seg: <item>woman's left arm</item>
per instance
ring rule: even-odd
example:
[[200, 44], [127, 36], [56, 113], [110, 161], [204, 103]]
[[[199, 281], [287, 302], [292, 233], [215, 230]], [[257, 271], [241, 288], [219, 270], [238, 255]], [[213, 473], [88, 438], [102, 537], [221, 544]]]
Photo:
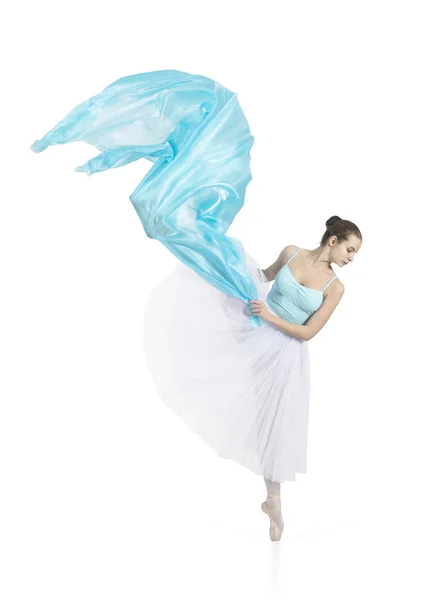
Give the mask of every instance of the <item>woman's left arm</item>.
[[263, 302], [256, 300], [250, 300], [249, 302], [252, 308], [252, 312], [291, 336], [307, 341], [311, 339], [322, 329], [329, 319], [342, 297], [344, 292], [344, 286], [340, 281], [336, 283], [325, 297], [320, 307], [309, 319], [305, 324], [301, 325], [289, 322], [277, 316], [269, 311]]
[[309, 335], [308, 326], [304, 324], [304, 325], [295, 324], [285, 320], [268, 311], [268, 313], [263, 319], [289, 335], [306, 341], [309, 339]]

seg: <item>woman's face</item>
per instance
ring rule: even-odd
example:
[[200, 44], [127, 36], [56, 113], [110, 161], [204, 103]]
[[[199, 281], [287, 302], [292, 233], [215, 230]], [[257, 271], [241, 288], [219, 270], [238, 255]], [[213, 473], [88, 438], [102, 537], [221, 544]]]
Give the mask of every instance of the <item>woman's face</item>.
[[340, 266], [344, 266], [350, 262], [352, 262], [356, 253], [358, 252], [362, 244], [361, 240], [356, 236], [351, 234], [348, 239], [336, 245], [334, 251], [333, 261]]

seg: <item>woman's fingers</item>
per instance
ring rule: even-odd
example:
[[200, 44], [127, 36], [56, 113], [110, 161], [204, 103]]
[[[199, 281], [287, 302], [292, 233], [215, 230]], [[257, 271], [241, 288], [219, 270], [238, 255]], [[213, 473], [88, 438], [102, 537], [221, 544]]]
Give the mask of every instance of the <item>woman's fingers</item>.
[[250, 306], [253, 313], [256, 314], [262, 312], [263, 308], [263, 302], [254, 299], [249, 301]]

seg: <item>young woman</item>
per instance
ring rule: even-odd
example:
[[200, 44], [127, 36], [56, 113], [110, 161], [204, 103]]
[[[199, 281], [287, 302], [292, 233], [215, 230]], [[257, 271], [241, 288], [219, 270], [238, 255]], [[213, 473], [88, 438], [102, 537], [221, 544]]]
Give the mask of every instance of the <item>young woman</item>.
[[296, 473], [306, 473], [310, 381], [308, 341], [324, 327], [343, 295], [344, 287], [331, 268], [331, 262], [341, 267], [352, 262], [362, 243], [361, 232], [354, 223], [335, 216], [326, 221], [327, 228], [318, 247], [310, 250], [291, 245], [284, 248], [274, 263], [264, 270], [246, 253], [247, 264], [258, 289], [258, 298], [250, 301], [252, 312], [263, 319], [264, 324], [255, 330], [249, 326], [247, 304], [216, 289], [185, 264], [178, 264], [175, 271], [153, 291], [145, 308], [144, 331], [144, 350], [148, 366], [161, 398], [178, 415], [222, 457], [231, 459], [263, 476], [268, 496], [260, 506], [270, 519], [270, 538], [274, 541], [280, 540], [284, 525], [281, 512], [280, 482], [295, 481]]
[[[283, 527], [280, 506], [280, 481], [294, 481], [296, 473], [305, 473], [309, 395], [309, 356], [306, 342], [323, 327], [343, 295], [343, 287], [331, 268], [331, 262], [341, 266], [351, 261], [361, 245], [361, 233], [353, 223], [332, 216], [319, 247], [311, 251], [292, 246], [285, 247], [275, 262], [263, 271], [238, 240], [225, 234], [244, 203], [246, 186], [251, 179], [249, 152], [254, 140], [235, 93], [209, 78], [172, 69], [124, 76], [70, 111], [56, 126], [32, 144], [31, 150], [38, 153], [53, 145], [83, 141], [96, 147], [101, 153], [74, 170], [91, 175], [144, 158], [155, 163], [130, 197], [147, 235], [162, 242], [179, 260], [176, 271], [154, 290], [145, 308], [144, 349], [148, 365], [161, 398], [221, 456], [236, 461], [265, 478], [268, 496], [261, 509], [269, 515], [271, 539], [280, 539]], [[268, 285], [275, 278], [271, 291]]]

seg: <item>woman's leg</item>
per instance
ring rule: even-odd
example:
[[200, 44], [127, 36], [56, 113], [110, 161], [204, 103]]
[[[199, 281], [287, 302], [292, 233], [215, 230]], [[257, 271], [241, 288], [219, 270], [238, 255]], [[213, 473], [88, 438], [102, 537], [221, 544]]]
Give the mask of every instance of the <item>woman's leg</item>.
[[268, 495], [270, 494], [279, 495], [280, 495], [280, 482], [276, 482], [272, 481], [269, 480], [264, 477], [264, 479]]
[[281, 485], [280, 482], [275, 482], [269, 480], [264, 477], [264, 479], [267, 491], [267, 496], [266, 503], [271, 514], [274, 520], [281, 529], [283, 526], [283, 520], [281, 512], [281, 508], [280, 489]]

